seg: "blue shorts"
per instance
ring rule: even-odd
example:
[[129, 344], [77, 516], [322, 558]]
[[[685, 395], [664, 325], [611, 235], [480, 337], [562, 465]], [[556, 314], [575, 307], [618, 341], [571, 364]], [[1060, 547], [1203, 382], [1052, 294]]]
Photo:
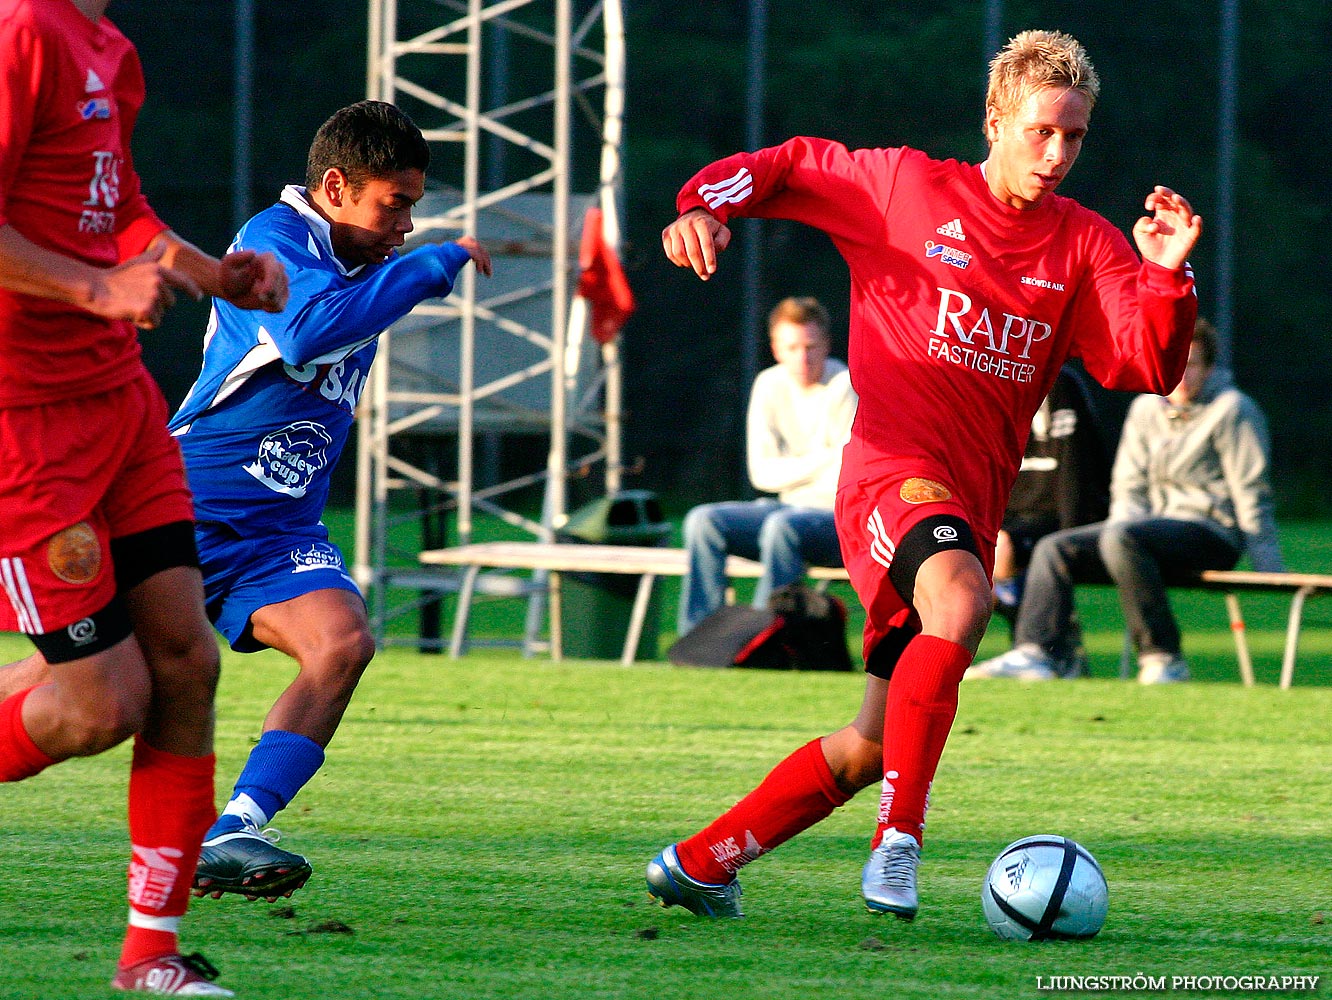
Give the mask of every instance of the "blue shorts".
[[249, 620], [256, 610], [319, 590], [336, 589], [361, 594], [348, 572], [340, 549], [329, 541], [327, 529], [320, 523], [298, 531], [255, 538], [245, 538], [228, 526], [214, 522], [201, 522], [195, 527], [204, 582], [206, 608], [210, 619], [236, 652], [255, 652], [268, 647], [253, 638]]

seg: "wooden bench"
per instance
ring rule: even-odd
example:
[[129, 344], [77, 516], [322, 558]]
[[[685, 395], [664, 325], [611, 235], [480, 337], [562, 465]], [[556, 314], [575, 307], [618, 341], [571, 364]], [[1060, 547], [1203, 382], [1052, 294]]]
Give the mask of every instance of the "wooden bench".
[[[659, 576], [685, 576], [686, 552], [678, 548], [514, 541], [479, 543], [422, 552], [418, 558], [426, 566], [464, 566], [450, 642], [450, 655], [456, 658], [463, 652], [478, 575], [482, 569], [524, 569], [551, 573], [550, 649], [552, 658], [559, 661], [562, 655], [559, 574], [567, 572], [640, 575], [620, 662], [631, 665], [640, 642], [654, 583]], [[758, 578], [762, 571], [758, 562], [730, 555], [727, 560], [728, 578]], [[845, 569], [810, 567], [806, 575], [815, 580], [847, 580]]]
[[[1239, 591], [1279, 593], [1289, 593], [1291, 598], [1279, 685], [1281, 689], [1289, 689], [1292, 683], [1305, 602], [1309, 597], [1332, 594], [1332, 575], [1291, 572], [1277, 573], [1233, 570], [1229, 571], [1205, 571], [1192, 580], [1171, 586], [1224, 592], [1242, 681], [1245, 686], [1254, 686], [1254, 678], [1245, 625], [1238, 596]], [[1121, 673], [1125, 672], [1126, 664], [1121, 666]]]
[[[560, 631], [559, 573], [570, 572], [640, 575], [620, 662], [632, 665], [641, 637], [654, 583], [659, 576], [684, 576], [686, 569], [686, 552], [677, 548], [513, 541], [480, 543], [421, 552], [419, 559], [426, 566], [456, 566], [464, 568], [450, 642], [450, 654], [456, 658], [463, 652], [478, 575], [482, 569], [524, 569], [552, 574], [550, 625], [552, 659], [562, 658]], [[1301, 573], [1267, 573], [1248, 571], [1206, 571], [1191, 579], [1170, 586], [1224, 592], [1242, 682], [1246, 687], [1255, 684], [1239, 592], [1290, 593], [1291, 599], [1279, 686], [1286, 690], [1292, 684], [1304, 606], [1308, 597], [1332, 594], [1332, 575]], [[761, 575], [760, 563], [731, 555], [727, 561], [727, 576], [733, 578], [756, 578]], [[848, 579], [843, 568], [808, 567], [807, 576], [819, 581]], [[1121, 664], [1121, 675], [1127, 676], [1132, 657]]]

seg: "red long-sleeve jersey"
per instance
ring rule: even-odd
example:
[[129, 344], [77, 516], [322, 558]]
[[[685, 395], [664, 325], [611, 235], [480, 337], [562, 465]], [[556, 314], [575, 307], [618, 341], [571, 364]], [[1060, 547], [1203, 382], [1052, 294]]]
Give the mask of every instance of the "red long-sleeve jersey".
[[1140, 261], [1123, 234], [1102, 217], [1065, 197], [1050, 194], [1033, 210], [1018, 210], [1001, 203], [988, 189], [981, 166], [935, 160], [911, 148], [849, 150], [836, 142], [801, 137], [771, 148], [729, 156], [702, 169], [677, 195], [679, 212], [702, 207], [723, 222], [738, 216], [786, 218], [826, 231], [849, 266], [851, 279], [849, 363], [859, 403], [853, 434], [843, 459], [843, 484], [907, 465], [952, 485], [979, 534], [992, 543], [1021, 460], [1032, 417], [1068, 356], [1080, 357], [1091, 375], [1108, 388], [1166, 393], [1182, 378], [1197, 309], [1191, 274]]
[[[130, 136], [145, 94], [142, 70], [133, 46], [106, 17], [94, 24], [67, 0], [0, 0], [0, 219], [36, 245], [99, 267], [109, 267], [141, 251], [165, 227], [145, 201], [130, 156]], [[68, 304], [0, 289], [0, 405], [25, 405], [98, 392], [126, 382], [140, 371], [138, 338], [131, 323], [105, 320]]]

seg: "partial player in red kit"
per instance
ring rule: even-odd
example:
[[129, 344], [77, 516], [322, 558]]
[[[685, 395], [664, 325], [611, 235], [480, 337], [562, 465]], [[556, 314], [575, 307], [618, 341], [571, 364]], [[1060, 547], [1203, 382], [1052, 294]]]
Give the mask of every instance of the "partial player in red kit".
[[204, 610], [189, 498], [178, 448], [166, 432], [166, 403], [142, 363], [135, 327], [155, 327], [178, 293], [217, 296], [250, 308], [280, 311], [287, 301], [287, 277], [272, 255], [208, 256], [169, 231], [145, 201], [130, 157], [130, 137], [145, 91], [136, 50], [104, 15], [108, 0], [0, 0], [0, 588], [0, 629], [27, 633], [38, 652], [5, 670], [0, 705], [0, 782], [23, 780], [66, 758], [96, 754], [134, 736], [129, 789], [129, 923], [113, 987], [155, 993], [226, 996], [204, 960], [180, 956], [177, 937], [202, 836], [214, 816], [212, 734], [218, 652]]
[[1066, 358], [1079, 356], [1092, 376], [1110, 388], [1160, 393], [1177, 384], [1187, 357], [1197, 303], [1186, 259], [1202, 230], [1186, 199], [1161, 186], [1149, 193], [1134, 235], [1142, 260], [1110, 222], [1053, 191], [1077, 160], [1100, 84], [1082, 46], [1063, 33], [1030, 31], [1014, 37], [992, 62], [984, 126], [990, 153], [980, 166], [934, 160], [911, 148], [850, 150], [827, 140], [804, 138], [715, 162], [689, 181], [676, 199], [680, 217], [662, 233], [667, 257], [706, 280], [730, 240], [726, 222], [740, 216], [789, 218], [827, 232], [847, 262], [851, 275], [850, 371], [860, 404], [842, 467], [836, 515], [845, 564], [867, 612], [864, 647], [868, 683], [860, 710], [849, 726], [802, 747], [776, 767], [756, 789], [702, 831], [662, 851], [647, 867], [648, 889], [665, 905], [681, 905], [702, 916], [740, 916], [738, 869], [825, 817], [864, 787], [881, 782], [880, 809], [861, 888], [868, 910], [911, 920], [918, 910], [917, 870], [930, 788], [957, 709], [959, 683], [988, 624], [994, 543], [1033, 417]]

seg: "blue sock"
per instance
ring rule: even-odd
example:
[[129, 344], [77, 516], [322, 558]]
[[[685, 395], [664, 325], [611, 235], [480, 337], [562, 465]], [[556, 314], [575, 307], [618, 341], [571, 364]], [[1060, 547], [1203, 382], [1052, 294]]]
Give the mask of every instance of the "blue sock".
[[247, 820], [260, 828], [286, 806], [319, 769], [325, 758], [324, 748], [305, 736], [281, 730], [263, 732], [259, 742], [253, 749], [234, 787], [231, 801], [208, 833], [209, 837], [241, 828]]

